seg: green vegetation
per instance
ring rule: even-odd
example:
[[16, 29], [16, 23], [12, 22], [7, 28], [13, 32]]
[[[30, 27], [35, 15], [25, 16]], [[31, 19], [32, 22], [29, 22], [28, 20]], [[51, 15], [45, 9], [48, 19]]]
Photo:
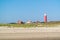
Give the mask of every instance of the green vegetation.
[[42, 22], [41, 23], [37, 23], [25, 24], [18, 24], [14, 23], [6, 24], [0, 24], [0, 26], [4, 26], [13, 27], [53, 27], [59, 25], [60, 25], [60, 22], [50, 22], [46, 23]]
[[0, 26], [4, 26], [13, 27], [36, 27], [36, 24], [32, 24], [34, 23], [30, 24], [0, 24]]

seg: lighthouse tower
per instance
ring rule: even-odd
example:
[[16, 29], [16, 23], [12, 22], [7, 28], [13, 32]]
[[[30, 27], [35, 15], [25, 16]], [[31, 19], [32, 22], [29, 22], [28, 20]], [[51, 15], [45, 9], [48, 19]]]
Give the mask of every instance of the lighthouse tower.
[[48, 14], [44, 13], [44, 21], [46, 24], [47, 20], [47, 15]]

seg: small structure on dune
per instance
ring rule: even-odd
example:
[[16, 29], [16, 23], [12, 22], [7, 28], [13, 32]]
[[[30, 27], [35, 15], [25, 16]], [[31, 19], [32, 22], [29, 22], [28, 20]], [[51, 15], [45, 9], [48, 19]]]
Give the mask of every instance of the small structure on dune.
[[18, 19], [17, 24], [23, 24], [24, 22], [23, 23], [20, 19], [19, 21]]
[[32, 22], [33, 21], [29, 20], [25, 23], [29, 24], [32, 23]]
[[34, 22], [37, 24], [38, 24], [41, 22], [39, 21]]

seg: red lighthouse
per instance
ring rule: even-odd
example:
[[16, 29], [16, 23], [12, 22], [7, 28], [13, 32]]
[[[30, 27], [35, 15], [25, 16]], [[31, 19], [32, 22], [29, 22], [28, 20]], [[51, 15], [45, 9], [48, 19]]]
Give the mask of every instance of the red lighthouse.
[[44, 21], [46, 24], [47, 20], [47, 15], [48, 14], [44, 13]]

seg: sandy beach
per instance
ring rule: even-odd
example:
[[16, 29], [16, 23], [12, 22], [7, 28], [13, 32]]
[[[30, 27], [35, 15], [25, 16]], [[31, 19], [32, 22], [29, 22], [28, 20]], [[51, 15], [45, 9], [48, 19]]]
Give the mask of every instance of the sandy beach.
[[41, 27], [37, 28], [39, 27], [33, 28], [12, 28], [4, 27], [0, 27], [0, 40], [60, 40], [60, 27]]

